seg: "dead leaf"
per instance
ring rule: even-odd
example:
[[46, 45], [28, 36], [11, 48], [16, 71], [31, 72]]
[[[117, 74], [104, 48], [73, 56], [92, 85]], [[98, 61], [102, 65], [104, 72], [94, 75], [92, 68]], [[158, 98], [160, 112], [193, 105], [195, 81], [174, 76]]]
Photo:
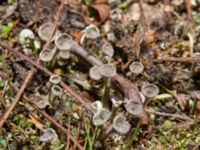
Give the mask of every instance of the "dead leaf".
[[157, 36], [157, 34], [155, 30], [149, 29], [147, 33], [147, 35], [145, 39], [144, 40], [145, 43], [150, 43], [155, 41]]
[[75, 41], [79, 43], [81, 39], [82, 35], [82, 32], [72, 31], [71, 30], [70, 35], [73, 37], [74, 41]]
[[[88, 6], [83, 6], [82, 10], [84, 21], [86, 24], [90, 24], [92, 23], [96, 25], [100, 25], [101, 24], [108, 18], [109, 14], [110, 8], [108, 4], [108, 1], [106, 0], [96, 0], [96, 1], [92, 3]], [[94, 21], [91, 21], [88, 15], [88, 11], [89, 9], [93, 9], [95, 11], [94, 16]]]
[[44, 126], [37, 115], [33, 114], [34, 113], [29, 113], [30, 121], [31, 122], [37, 127], [35, 128], [42, 129], [43, 129], [43, 125]]
[[176, 97], [178, 102], [178, 103], [182, 110], [184, 110], [187, 104], [187, 97], [186, 99], [187, 95], [186, 94], [180, 93], [179, 94], [178, 93]]

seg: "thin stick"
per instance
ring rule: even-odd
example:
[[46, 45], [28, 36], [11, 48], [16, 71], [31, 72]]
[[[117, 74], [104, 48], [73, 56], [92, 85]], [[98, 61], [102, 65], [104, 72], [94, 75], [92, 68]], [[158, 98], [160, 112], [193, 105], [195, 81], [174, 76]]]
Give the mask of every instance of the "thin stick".
[[[135, 39], [133, 51], [133, 55], [136, 51], [136, 55], [138, 59], [139, 58], [141, 49], [141, 46], [144, 41], [146, 37], [148, 32], [148, 28], [149, 28], [147, 23], [146, 20], [143, 7], [142, 2], [143, 4], [142, 0], [139, 0], [140, 15], [138, 27], [136, 33], [134, 35]], [[132, 55], [131, 59], [130, 57], [127, 63], [122, 66], [122, 70], [125, 70], [127, 67], [128, 69], [128, 67], [133, 60], [134, 58]]]
[[51, 42], [52, 39], [57, 29], [59, 22], [62, 11], [64, 7], [65, 1], [66, 0], [61, 0], [61, 3], [59, 8], [58, 9], [58, 10], [56, 14], [56, 19], [55, 19], [53, 28], [51, 34], [46, 43], [44, 46], [44, 48], [47, 48]]
[[185, 62], [189, 63], [200, 62], [200, 57], [182, 57], [184, 58], [178, 57], [159, 57], [161, 58], [157, 58], [159, 59], [155, 61], [164, 61], [179, 62]]
[[148, 109], [146, 109], [146, 112], [155, 114], [156, 115], [164, 116], [169, 117], [171, 117], [175, 119], [187, 120], [188, 121], [192, 121], [194, 120], [189, 117], [185, 115], [177, 114], [173, 114], [161, 112]]
[[[68, 132], [70, 132], [71, 128], [71, 119], [69, 115], [68, 120]], [[69, 143], [70, 145], [69, 140], [69, 136], [67, 139], [67, 143], [66, 150], [70, 149], [69, 148]]]
[[189, 47], [190, 55], [192, 58], [193, 53], [194, 41], [194, 39], [190, 33], [187, 33], [187, 35], [189, 39]]

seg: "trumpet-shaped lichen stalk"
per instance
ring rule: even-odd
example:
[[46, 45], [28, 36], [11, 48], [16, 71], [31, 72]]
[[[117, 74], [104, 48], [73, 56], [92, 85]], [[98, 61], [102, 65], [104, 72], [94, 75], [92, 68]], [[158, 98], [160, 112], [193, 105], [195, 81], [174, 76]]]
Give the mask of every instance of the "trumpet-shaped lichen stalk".
[[56, 99], [62, 96], [63, 95], [63, 91], [61, 87], [57, 85], [53, 85], [51, 89], [50, 96], [50, 101], [52, 105], [55, 104]]
[[112, 122], [117, 113], [117, 111], [121, 104], [122, 106], [123, 102], [124, 101], [117, 101], [113, 98], [111, 98], [112, 104], [112, 114], [111, 118]]
[[109, 92], [110, 94], [111, 78], [114, 77], [116, 74], [116, 69], [113, 65], [109, 64], [106, 64], [102, 65], [99, 69], [100, 74], [104, 77], [105, 81], [104, 86], [104, 91], [102, 99], [103, 107], [108, 108], [109, 108], [111, 103], [110, 101]]
[[109, 43], [104, 43], [102, 47], [102, 51], [106, 56], [113, 57], [114, 53], [114, 51], [113, 46]]
[[100, 35], [100, 31], [99, 31], [98, 27], [92, 24], [91, 24], [85, 28], [82, 32], [83, 32], [83, 34], [81, 38], [80, 43], [85, 46], [87, 42], [93, 40], [97, 39]]

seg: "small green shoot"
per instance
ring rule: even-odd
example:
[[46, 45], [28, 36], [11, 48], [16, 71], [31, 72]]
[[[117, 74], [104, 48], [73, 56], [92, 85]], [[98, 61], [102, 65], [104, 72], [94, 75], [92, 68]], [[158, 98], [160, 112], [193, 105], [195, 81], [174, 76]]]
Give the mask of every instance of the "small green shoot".
[[134, 129], [133, 132], [125, 148], [125, 150], [128, 150], [130, 146], [131, 146], [133, 142], [136, 138], [137, 134], [139, 130], [139, 128], [141, 124], [140, 120], [137, 124], [136, 129], [135, 127], [135, 131]]
[[129, 2], [125, 1], [123, 2], [120, 4], [119, 4], [118, 8], [123, 9], [127, 8], [128, 7], [128, 3]]
[[7, 39], [10, 32], [13, 28], [14, 27], [14, 23], [12, 22], [8, 22], [5, 26], [4, 24], [0, 30], [0, 33], [2, 37], [2, 38]]
[[6, 149], [6, 146], [7, 148], [6, 140], [1, 137], [0, 138], [0, 148], [3, 147], [1, 148]]
[[[84, 147], [84, 150], [92, 150], [92, 140], [90, 136], [90, 127], [85, 126], [86, 134], [86, 139]], [[89, 146], [89, 149], [86, 147]]]
[[91, 4], [93, 1], [94, 0], [84, 0], [84, 3], [87, 5]]
[[7, 3], [10, 4], [14, 4], [18, 1], [16, 0], [7, 0]]
[[99, 131], [99, 129], [96, 125], [95, 129], [94, 134], [92, 138], [92, 146], [94, 143], [96, 138]]

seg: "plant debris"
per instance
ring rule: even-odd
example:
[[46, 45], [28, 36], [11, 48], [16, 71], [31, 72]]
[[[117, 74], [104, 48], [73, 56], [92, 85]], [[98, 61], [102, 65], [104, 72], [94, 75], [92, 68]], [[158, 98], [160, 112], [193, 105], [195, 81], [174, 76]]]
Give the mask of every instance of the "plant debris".
[[110, 150], [119, 149], [200, 149], [200, 49], [199, 39], [200, 31], [200, 0], [167, 1], [149, 0], [26, 0], [2, 0], [0, 4], [0, 149], [35, 149], [39, 150], [48, 149], [58, 150], [69, 149], [89, 150], [104, 149]]

